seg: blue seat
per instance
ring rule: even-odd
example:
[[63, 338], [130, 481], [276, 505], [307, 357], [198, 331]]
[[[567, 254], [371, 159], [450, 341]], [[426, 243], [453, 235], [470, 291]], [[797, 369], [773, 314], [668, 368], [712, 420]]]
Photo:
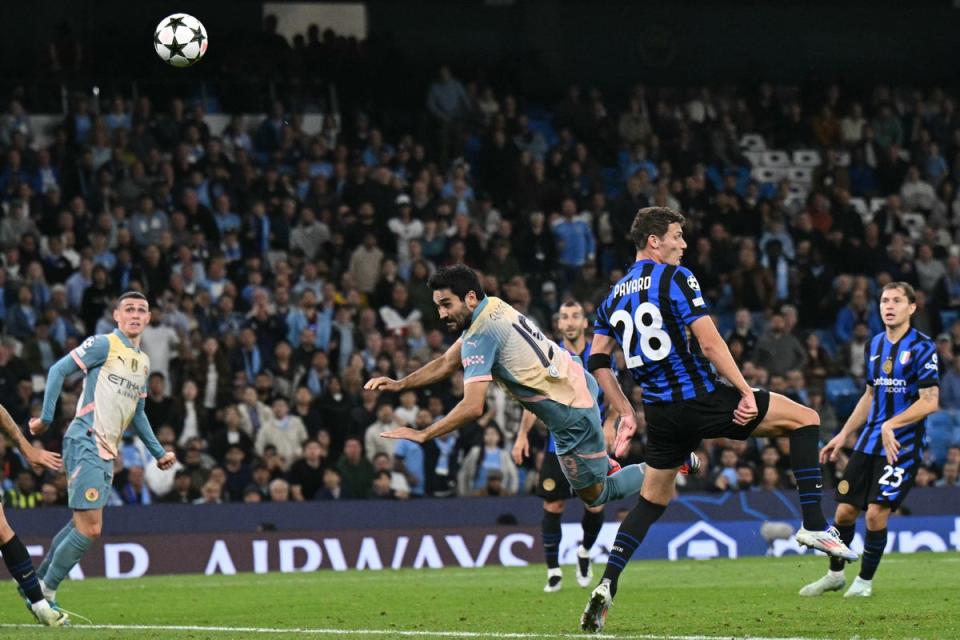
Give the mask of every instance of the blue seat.
[[947, 448], [954, 443], [955, 431], [958, 426], [953, 415], [949, 410], [935, 412], [926, 418], [926, 446], [939, 465], [945, 461]]
[[838, 377], [834, 378], [827, 378], [825, 382], [825, 399], [833, 406], [839, 420], [844, 420], [851, 414], [863, 392], [854, 379], [849, 377]]
[[837, 353], [837, 345], [833, 333], [829, 330], [818, 329], [814, 331], [820, 339], [821, 346], [828, 352], [831, 357], [836, 357]]
[[942, 331], [950, 331], [953, 324], [960, 316], [960, 311], [950, 310], [939, 311], [940, 320], [941, 320]]

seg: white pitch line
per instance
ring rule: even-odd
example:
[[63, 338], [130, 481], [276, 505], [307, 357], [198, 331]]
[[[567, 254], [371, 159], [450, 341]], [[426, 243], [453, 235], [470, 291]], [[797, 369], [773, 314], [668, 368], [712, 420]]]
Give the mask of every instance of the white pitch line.
[[[375, 636], [453, 638], [533, 639], [538, 638], [565, 639], [584, 639], [583, 633], [552, 634], [513, 632], [432, 631], [424, 631], [389, 629], [345, 629], [323, 628], [276, 628], [176, 625], [119, 625], [105, 624], [87, 625], [75, 625], [72, 629], [150, 631], [173, 631], [196, 632], [273, 634], [329, 635], [344, 636]], [[730, 635], [715, 636], [699, 635], [658, 635], [654, 634], [628, 635], [597, 634], [589, 637], [623, 640], [711, 640], [730, 639]], [[741, 640], [816, 640], [808, 637], [779, 637], [745, 636]], [[0, 624], [0, 628], [21, 629], [36, 629], [37, 625], [10, 624]]]

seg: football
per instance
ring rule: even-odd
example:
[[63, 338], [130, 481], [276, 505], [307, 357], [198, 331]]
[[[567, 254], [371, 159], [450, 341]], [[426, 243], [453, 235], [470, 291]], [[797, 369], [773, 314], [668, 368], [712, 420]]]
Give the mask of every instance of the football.
[[160, 21], [156, 28], [153, 41], [156, 52], [162, 60], [175, 67], [185, 67], [193, 65], [202, 58], [208, 48], [208, 39], [206, 29], [198, 19], [188, 14], [177, 13], [169, 16]]

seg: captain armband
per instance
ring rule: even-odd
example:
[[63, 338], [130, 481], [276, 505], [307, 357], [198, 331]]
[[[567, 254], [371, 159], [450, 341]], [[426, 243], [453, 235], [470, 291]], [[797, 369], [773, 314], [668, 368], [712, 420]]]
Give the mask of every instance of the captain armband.
[[600, 353], [592, 354], [588, 357], [587, 366], [588, 371], [592, 373], [597, 370], [605, 368], [608, 369], [612, 368], [611, 365], [611, 359], [610, 354]]

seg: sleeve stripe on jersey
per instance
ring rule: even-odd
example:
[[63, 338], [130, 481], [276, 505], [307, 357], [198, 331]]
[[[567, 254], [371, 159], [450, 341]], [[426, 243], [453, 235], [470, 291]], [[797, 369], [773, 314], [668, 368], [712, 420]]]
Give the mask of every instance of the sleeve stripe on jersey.
[[91, 401], [91, 402], [79, 409], [76, 414], [76, 417], [81, 417], [88, 414], [93, 412], [95, 408], [95, 402]]
[[464, 379], [464, 384], [467, 384], [477, 382], [492, 381], [492, 376], [488, 374], [484, 375], [474, 376]]
[[72, 358], [82, 371], [86, 374], [89, 372], [86, 365], [81, 358], [76, 352], [76, 350], [71, 350], [70, 354]]

